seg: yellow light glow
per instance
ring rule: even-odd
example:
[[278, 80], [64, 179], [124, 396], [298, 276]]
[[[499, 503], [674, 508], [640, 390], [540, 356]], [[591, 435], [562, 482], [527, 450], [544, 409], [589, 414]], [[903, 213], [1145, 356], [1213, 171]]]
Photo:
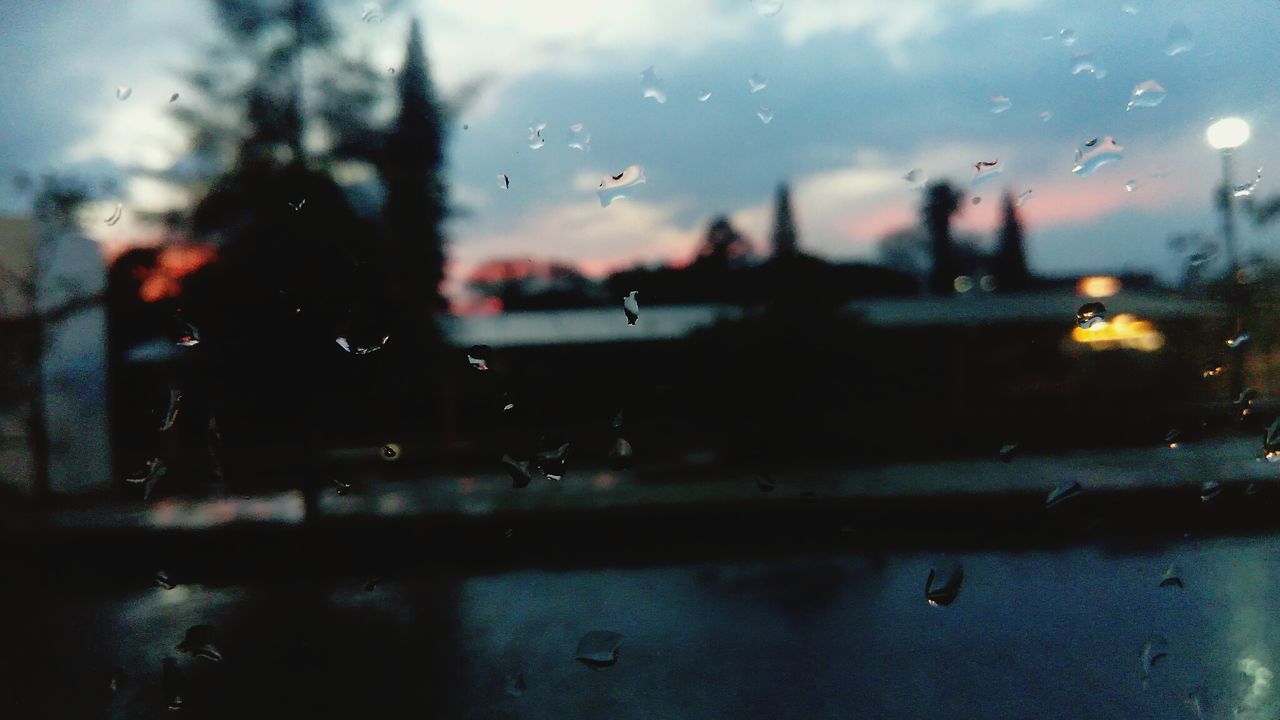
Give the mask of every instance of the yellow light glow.
[[1156, 351], [1162, 348], [1165, 340], [1163, 336], [1150, 321], [1142, 320], [1128, 314], [1118, 314], [1112, 318], [1110, 322], [1097, 324], [1088, 329], [1076, 327], [1072, 332], [1072, 339], [1095, 350], [1130, 349], [1146, 352]]
[[1094, 298], [1100, 298], [1114, 296], [1121, 288], [1121, 283], [1119, 279], [1111, 276], [1091, 276], [1080, 279], [1077, 285], [1077, 292], [1081, 295]]

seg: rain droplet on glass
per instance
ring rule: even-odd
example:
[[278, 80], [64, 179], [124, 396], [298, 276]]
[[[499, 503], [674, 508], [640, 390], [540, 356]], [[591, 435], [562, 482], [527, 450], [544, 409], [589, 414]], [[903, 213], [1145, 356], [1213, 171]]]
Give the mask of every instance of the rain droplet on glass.
[[184, 680], [182, 674], [178, 668], [176, 659], [171, 657], [163, 659], [163, 688], [166, 700], [166, 707], [173, 712], [182, 709], [184, 702], [183, 696], [184, 692]]
[[1248, 182], [1241, 184], [1232, 186], [1232, 193], [1233, 197], [1247, 197], [1251, 196], [1262, 178], [1262, 167], [1258, 167], [1255, 177]]
[[181, 391], [176, 388], [170, 388], [168, 405], [165, 416], [159, 431], [164, 432], [170, 430], [175, 424], [179, 414], [183, 397]]
[[776, 483], [772, 476], [766, 473], [761, 473], [756, 476], [756, 485], [759, 491], [765, 493], [769, 493], [776, 489]]
[[567, 145], [570, 148], [580, 150], [584, 152], [589, 152], [591, 147], [591, 134], [582, 123], [576, 123], [571, 125], [569, 129], [570, 133]]
[[141, 484], [143, 487], [143, 501], [148, 500], [159, 480], [166, 474], [167, 470], [166, 466], [160, 458], [153, 458], [146, 463], [146, 470], [143, 474], [126, 478], [126, 482], [134, 484]]
[[1168, 656], [1168, 642], [1163, 636], [1153, 635], [1143, 645], [1140, 655], [1141, 678], [1145, 687], [1150, 679], [1150, 674], [1157, 663]]
[[367, 581], [364, 586], [364, 592], [373, 592], [377, 587], [383, 583], [383, 578], [379, 577], [374, 577]]
[[1135, 5], [1131, 3], [1125, 3], [1121, 5], [1121, 11], [1125, 14], [1131, 16], [1135, 15], [1139, 13], [1139, 9]]
[[351, 485], [336, 478], [332, 478], [331, 480], [335, 487], [336, 494], [340, 496], [345, 496], [351, 491]]
[[304, 207], [307, 199], [303, 198], [296, 202], [291, 201], [287, 201], [287, 203], [295, 212], [299, 211]]
[[1158, 586], [1162, 588], [1171, 587], [1183, 588], [1184, 584], [1180, 576], [1181, 572], [1177, 565], [1170, 565], [1164, 572]]
[[712, 95], [712, 91], [705, 89], [698, 91], [697, 98], [698, 102], [704, 103], [710, 99]]
[[221, 661], [223, 657], [215, 644], [214, 630], [212, 625], [200, 624], [187, 629], [184, 639], [176, 647], [179, 651], [190, 654], [196, 657], [215, 662]]
[[762, 91], [768, 87], [768, 79], [758, 73], [753, 73], [747, 80], [750, 93], [755, 94]]
[[516, 489], [526, 488], [533, 480], [533, 471], [530, 463], [526, 461], [519, 461], [512, 457], [508, 454], [504, 454], [501, 460], [502, 464], [512, 479], [512, 487]]
[[536, 453], [533, 462], [536, 467], [550, 480], [560, 481], [565, 473], [570, 447], [567, 441], [554, 447], [541, 450]]
[[1083, 329], [1088, 329], [1099, 323], [1105, 321], [1106, 309], [1102, 303], [1098, 302], [1089, 302], [1081, 306], [1078, 310], [1076, 316], [1078, 326]]
[[174, 92], [171, 96], [169, 100], [169, 104], [170, 103], [176, 102], [179, 98], [180, 97], [179, 93]]
[[650, 66], [641, 72], [642, 98], [651, 98], [660, 104], [664, 104], [667, 100], [667, 95], [665, 81], [656, 75], [654, 66]]
[[1059, 32], [1057, 36], [1062, 45], [1069, 47], [1074, 45], [1076, 41], [1075, 31], [1070, 28], [1062, 28]]
[[638, 321], [640, 309], [638, 302], [638, 291], [632, 289], [623, 299], [623, 305], [624, 313], [628, 325], [635, 325]]
[[1250, 339], [1250, 335], [1247, 333], [1242, 333], [1226, 340], [1226, 346], [1229, 348], [1238, 348]]
[[123, 101], [128, 99], [132, 93], [132, 89], [130, 86], [117, 86], [116, 91], [116, 96], [118, 100]]
[[783, 10], [784, 0], [751, 0], [751, 4], [755, 9], [758, 15], [762, 17], [770, 17], [775, 16]]
[[154, 579], [155, 584], [165, 590], [170, 590], [177, 586], [163, 569], [155, 572]]
[[1019, 443], [1015, 442], [1003, 444], [998, 452], [999, 459], [1005, 463], [1011, 463], [1019, 447]]
[[630, 165], [623, 171], [614, 175], [608, 176], [599, 183], [597, 193], [601, 207], [608, 207], [613, 201], [631, 196], [636, 187], [646, 183], [646, 178], [643, 166], [639, 165]]
[[335, 339], [336, 344], [346, 352], [350, 353], [357, 356], [364, 356], [381, 350], [389, 340], [389, 336], [383, 336], [378, 344], [366, 346], [353, 345], [348, 338], [340, 336]]
[[1209, 362], [1202, 371], [1202, 378], [1207, 379], [1219, 376], [1225, 371], [1225, 367], [1215, 362]]
[[991, 113], [996, 114], [1004, 112], [1012, 107], [1012, 101], [1006, 96], [997, 95], [989, 98], [988, 104], [988, 108]]
[[768, 125], [774, 118], [774, 112], [767, 106], [760, 106], [757, 110], [756, 114], [762, 123]]
[[506, 173], [498, 173], [497, 175], [499, 186], [505, 189], [509, 189], [510, 182], [509, 177]]
[[1126, 108], [1127, 112], [1136, 107], [1155, 107], [1161, 104], [1167, 95], [1165, 90], [1156, 80], [1148, 80], [1137, 84], [1134, 88]]
[[112, 213], [109, 217], [104, 220], [105, 224], [109, 226], [115, 226], [122, 217], [123, 209], [123, 203], [116, 203]]
[[1032, 198], [1033, 193], [1033, 189], [1027, 189], [1018, 195], [1015, 201], [1015, 207], [1021, 207]]
[[361, 20], [367, 23], [377, 23], [383, 21], [383, 9], [377, 2], [366, 2], [363, 6]]
[[507, 676], [504, 685], [504, 692], [511, 697], [521, 697], [527, 688], [527, 686], [523, 672], [517, 672]]
[[976, 187], [1003, 173], [1003, 169], [998, 158], [990, 161], [979, 161], [973, 164], [974, 173], [971, 179], [971, 185]]
[[1095, 54], [1091, 51], [1074, 54], [1071, 56], [1069, 66], [1072, 75], [1087, 74], [1091, 75], [1094, 79], [1101, 80], [1107, 76], [1108, 72], [1104, 66], [1098, 61]]
[[1180, 430], [1175, 428], [1170, 430], [1164, 437], [1163, 442], [1171, 449], [1175, 449], [1179, 447], [1182, 434]]
[[611, 426], [612, 431], [616, 434], [621, 433], [624, 427], [624, 412], [620, 409], [612, 421]]
[[545, 139], [542, 135], [542, 131], [545, 130], [547, 123], [542, 121], [530, 122], [528, 140], [530, 149], [536, 150], [542, 148], [545, 144]]
[[947, 606], [953, 603], [957, 597], [962, 585], [964, 574], [963, 565], [958, 561], [946, 561], [936, 565], [930, 569], [926, 580], [925, 595], [926, 600], [932, 607]]
[[1119, 161], [1123, 158], [1124, 147], [1120, 145], [1109, 135], [1101, 139], [1093, 138], [1082, 144], [1075, 152], [1075, 157], [1072, 169], [1073, 174], [1083, 177], [1090, 176], [1104, 165]]
[[579, 641], [575, 656], [578, 661], [594, 669], [613, 666], [618, 659], [620, 645], [623, 639], [622, 635], [613, 632], [600, 630], [594, 630], [586, 633]]
[[1276, 450], [1280, 449], [1280, 417], [1276, 417], [1267, 427], [1264, 436], [1264, 448], [1268, 450]]
[[624, 438], [619, 437], [615, 439], [608, 453], [608, 463], [610, 468], [616, 471], [623, 471], [631, 468], [633, 457], [633, 449], [630, 443]]
[[1135, 180], [1131, 179], [1125, 183], [1125, 188], [1127, 192], [1134, 192], [1138, 188], [1138, 184]]
[[380, 457], [385, 461], [391, 462], [399, 460], [402, 456], [402, 449], [399, 444], [392, 442], [382, 445], [379, 451]]
[[485, 371], [489, 369], [488, 363], [491, 353], [491, 348], [486, 345], [474, 345], [468, 351], [467, 356], [467, 360], [470, 367], [478, 371]]
[[1188, 52], [1195, 47], [1191, 32], [1184, 22], [1178, 20], [1171, 25], [1166, 35], [1165, 52], [1166, 56], [1173, 57]]
[[1049, 122], [1052, 118], [1052, 113], [1049, 111], [1043, 111], [1039, 113], [1039, 117], [1042, 122]]
[[1217, 498], [1222, 493], [1222, 488], [1219, 482], [1211, 480], [1203, 482], [1200, 488], [1200, 497], [1201, 501], [1207, 503]]
[[982, 196], [973, 196], [970, 201], [972, 205], [979, 205], [982, 201]]
[[1055, 488], [1046, 498], [1045, 505], [1046, 509], [1053, 509], [1060, 506], [1078, 497], [1082, 494], [1083, 490], [1077, 481], [1064, 481]]
[[914, 168], [903, 176], [903, 180], [917, 187], [921, 186], [927, 181], [927, 177], [922, 169]]

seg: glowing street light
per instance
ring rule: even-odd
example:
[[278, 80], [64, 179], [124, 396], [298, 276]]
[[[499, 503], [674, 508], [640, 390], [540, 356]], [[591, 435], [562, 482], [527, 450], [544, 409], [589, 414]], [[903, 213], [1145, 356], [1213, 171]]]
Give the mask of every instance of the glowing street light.
[[1219, 120], [1210, 125], [1206, 132], [1207, 142], [1215, 149], [1228, 152], [1244, 144], [1249, 140], [1251, 131], [1247, 122], [1242, 119], [1232, 117]]
[[[1237, 256], [1233, 204], [1231, 156], [1233, 151], [1248, 141], [1251, 133], [1247, 122], [1239, 118], [1231, 117], [1218, 120], [1206, 129], [1206, 142], [1221, 153], [1223, 176], [1219, 199], [1222, 214], [1223, 242], [1227, 257], [1232, 299], [1236, 308], [1236, 335], [1243, 333], [1243, 307], [1245, 297], [1239, 284], [1239, 265]], [[1238, 350], [1231, 358], [1230, 390], [1233, 395], [1239, 394], [1243, 387], [1243, 356]]]

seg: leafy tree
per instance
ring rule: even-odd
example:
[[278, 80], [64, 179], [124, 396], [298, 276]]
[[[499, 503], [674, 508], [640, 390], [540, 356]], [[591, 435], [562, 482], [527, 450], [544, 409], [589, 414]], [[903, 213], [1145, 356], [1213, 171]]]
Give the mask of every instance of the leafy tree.
[[952, 217], [959, 208], [963, 195], [948, 183], [944, 181], [930, 184], [925, 191], [925, 202], [922, 208], [923, 224], [929, 236], [933, 262], [930, 272], [928, 286], [931, 293], [944, 296], [952, 294], [954, 278], [959, 274], [953, 251], [950, 225]]

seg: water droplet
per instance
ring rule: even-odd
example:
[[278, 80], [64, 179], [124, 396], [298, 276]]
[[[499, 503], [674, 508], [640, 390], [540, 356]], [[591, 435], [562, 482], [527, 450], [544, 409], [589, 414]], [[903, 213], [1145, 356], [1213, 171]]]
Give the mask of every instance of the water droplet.
[[340, 496], [345, 496], [351, 491], [351, 485], [336, 478], [331, 478], [331, 481], [334, 485], [336, 494]]
[[367, 581], [364, 587], [364, 592], [373, 592], [377, 587], [383, 583], [383, 578], [379, 577], [374, 577]]
[[512, 487], [516, 489], [521, 489], [527, 487], [532, 482], [533, 476], [533, 470], [530, 462], [524, 461], [519, 461], [512, 457], [508, 454], [504, 454], [501, 460], [501, 464], [506, 469], [512, 480]]
[[1076, 41], [1075, 30], [1068, 28], [1062, 28], [1058, 34], [1058, 38], [1062, 45], [1069, 47], [1074, 45]]
[[903, 176], [904, 180], [916, 187], [920, 187], [927, 182], [927, 177], [923, 170], [915, 167]]
[[998, 452], [999, 459], [1005, 463], [1011, 463], [1019, 447], [1019, 443], [1015, 442], [1003, 444]]
[[1215, 362], [1209, 362], [1202, 371], [1202, 378], [1207, 379], [1219, 376], [1225, 371], [1225, 367]]
[[1078, 310], [1076, 316], [1078, 326], [1084, 329], [1088, 329], [1099, 323], [1105, 321], [1106, 309], [1102, 303], [1098, 302], [1089, 302], [1081, 306]]
[[565, 473], [570, 447], [568, 441], [552, 447], [544, 448], [536, 453], [533, 460], [533, 465], [546, 476], [549, 480], [560, 481]]
[[497, 176], [499, 183], [500, 187], [504, 189], [509, 189], [510, 182], [509, 177], [506, 173], [498, 173]]
[[395, 75], [396, 71], [397, 70], [393, 67], [389, 67], [388, 70], [388, 74], [391, 75]]
[[143, 474], [126, 478], [126, 482], [134, 484], [141, 484], [143, 487], [143, 500], [146, 501], [149, 497], [158, 481], [166, 474], [167, 468], [161, 459], [157, 457], [148, 461], [146, 465], [146, 470]]
[[176, 658], [164, 658], [163, 663], [163, 686], [167, 708], [172, 711], [180, 710], [183, 706], [184, 680], [182, 674], [178, 668]]
[[930, 605], [937, 607], [950, 605], [955, 601], [961, 588], [964, 576], [963, 565], [958, 561], [945, 561], [931, 568], [927, 577], [925, 591], [925, 598]]
[[1239, 347], [1250, 339], [1250, 335], [1247, 333], [1242, 333], [1227, 340], [1226, 344], [1228, 348], [1237, 348]]
[[367, 23], [380, 23], [383, 19], [383, 9], [378, 3], [374, 2], [364, 2], [361, 20]]
[[750, 93], [755, 94], [767, 88], [768, 84], [768, 79], [758, 73], [753, 73], [747, 80]]
[[776, 489], [776, 483], [772, 476], [766, 473], [761, 473], [756, 476], [756, 485], [759, 491], [765, 493], [769, 493]]
[[601, 668], [613, 666], [618, 661], [619, 649], [623, 636], [614, 632], [598, 630], [594, 630], [586, 633], [580, 640], [578, 644], [575, 659], [592, 668]]
[[953, 287], [956, 292], [961, 293], [966, 293], [972, 290], [974, 284], [971, 277], [964, 275], [956, 277], [953, 281]]
[[1180, 576], [1181, 572], [1177, 565], [1171, 564], [1164, 572], [1158, 586], [1162, 588], [1171, 587], [1183, 588], [1184, 584]]
[[1042, 122], [1049, 122], [1052, 118], [1052, 113], [1049, 111], [1043, 111], [1039, 113], [1039, 117]]
[[303, 198], [296, 202], [291, 201], [287, 201], [287, 203], [295, 212], [299, 211], [304, 207], [307, 199]]
[[103, 221], [109, 226], [115, 226], [122, 217], [123, 207], [123, 203], [116, 203], [112, 214]]
[[1175, 449], [1180, 446], [1181, 431], [1175, 428], [1169, 431], [1164, 438], [1164, 443], [1167, 444], [1170, 449]]
[[1280, 450], [1280, 417], [1276, 417], [1267, 427], [1264, 436], [1264, 448], [1269, 451], [1276, 450]]
[[170, 388], [169, 395], [169, 400], [164, 420], [158, 431], [163, 432], [170, 430], [175, 424], [181, 408], [182, 394], [180, 390], [176, 388]]
[[638, 320], [640, 310], [638, 302], [638, 291], [634, 290], [628, 293], [623, 299], [623, 304], [624, 314], [627, 320], [627, 325], [635, 325]]
[[465, 122], [462, 127], [463, 130], [469, 130], [469, 124], [465, 124]]
[[118, 100], [123, 101], [128, 99], [132, 93], [132, 89], [130, 86], [117, 86], [116, 91], [116, 96]]
[[994, 276], [988, 275], [984, 275], [979, 280], [979, 288], [985, 292], [993, 292], [996, 288], [996, 282]]
[[1082, 177], [1090, 176], [1101, 167], [1107, 164], [1119, 161], [1123, 158], [1123, 148], [1109, 135], [1101, 139], [1093, 138], [1083, 143], [1075, 152], [1075, 157], [1072, 172]]
[[1197, 267], [1208, 263], [1215, 259], [1218, 253], [1218, 247], [1214, 243], [1206, 242], [1200, 246], [1200, 248], [1188, 256], [1188, 263], [1193, 266]]
[[988, 107], [989, 111], [994, 114], [998, 114], [1004, 112], [1012, 107], [1012, 103], [1008, 97], [997, 95], [989, 98]]
[[629, 197], [637, 186], [647, 182], [643, 166], [637, 165], [631, 165], [621, 172], [603, 179], [598, 185], [597, 194], [602, 207], [608, 207], [613, 201]]
[[1252, 195], [1254, 190], [1262, 178], [1262, 167], [1259, 167], [1253, 180], [1239, 185], [1233, 185], [1232, 190], [1233, 197], [1247, 197]]
[[523, 672], [518, 672], [507, 676], [504, 685], [504, 692], [511, 697], [521, 697], [527, 688], [526, 682]]
[[1156, 80], [1149, 80], [1136, 84], [1126, 108], [1126, 112], [1136, 107], [1155, 107], [1161, 104], [1167, 95], [1165, 90]]
[[567, 144], [569, 148], [580, 150], [584, 152], [589, 152], [591, 147], [591, 134], [582, 123], [576, 123], [570, 126], [570, 136]]
[[774, 118], [774, 112], [767, 106], [760, 106], [756, 111], [757, 116], [763, 124], [769, 124]]
[[1064, 481], [1048, 494], [1045, 503], [1046, 509], [1053, 509], [1062, 505], [1080, 496], [1084, 491], [1077, 481]]
[[1194, 46], [1192, 35], [1188, 27], [1179, 19], [1171, 25], [1166, 35], [1165, 54], [1170, 57], [1189, 52]]
[[1207, 503], [1217, 498], [1222, 493], [1222, 487], [1217, 481], [1209, 480], [1201, 484], [1200, 491], [1200, 497], [1201, 501]]
[[1095, 55], [1092, 51], [1073, 54], [1070, 59], [1069, 66], [1072, 75], [1087, 74], [1098, 80], [1104, 79], [1108, 73], [1106, 69], [1097, 59]]
[[775, 16], [783, 10], [784, 0], [750, 0], [757, 13], [762, 17], [770, 17]]
[[478, 371], [485, 371], [489, 369], [488, 362], [491, 355], [491, 348], [486, 345], [474, 345], [467, 351], [467, 361], [472, 368]]
[[641, 73], [642, 94], [643, 98], [651, 98], [660, 104], [664, 104], [667, 100], [667, 94], [664, 80], [656, 75], [653, 66], [650, 66]]
[[698, 91], [697, 98], [698, 102], [705, 102], [709, 100], [712, 95], [712, 91], [705, 89]]
[[530, 149], [536, 150], [542, 148], [545, 144], [545, 139], [542, 135], [542, 131], [545, 130], [547, 123], [543, 121], [535, 121], [530, 123], [528, 127], [529, 131], [528, 140]]
[[1003, 167], [999, 165], [999, 158], [991, 161], [979, 161], [974, 164], [974, 172], [971, 182], [971, 186], [978, 186], [1003, 173]]
[[402, 456], [402, 449], [400, 445], [396, 443], [385, 443], [380, 449], [380, 457], [385, 461], [391, 462], [399, 460]]
[[1125, 184], [1125, 188], [1127, 192], [1133, 192], [1139, 187], [1136, 181], [1130, 178]]
[[982, 196], [973, 196], [970, 201], [972, 205], [979, 205], [982, 201]]
[[1139, 13], [1139, 9], [1135, 5], [1131, 3], [1125, 3], [1121, 5], [1121, 11], [1125, 14], [1131, 16], [1135, 15]]
[[608, 454], [608, 463], [610, 468], [616, 471], [622, 471], [627, 470], [631, 467], [633, 459], [633, 449], [630, 443], [624, 438], [618, 436], [615, 440]]
[[169, 100], [169, 104], [170, 103], [176, 102], [179, 98], [180, 97], [179, 93], [174, 92], [171, 96]]
[[624, 424], [624, 414], [622, 410], [620, 410], [615, 416], [611, 424], [611, 429], [615, 434], [619, 434], [623, 430]]
[[1145, 687], [1150, 678], [1150, 674], [1155, 665], [1168, 655], [1168, 641], [1161, 636], [1153, 635], [1143, 645], [1140, 656], [1140, 663], [1143, 683]]
[[223, 657], [216, 647], [213, 625], [202, 624], [191, 627], [187, 630], [184, 639], [176, 647], [179, 651], [190, 654], [196, 657], [215, 662], [221, 661]]
[[1021, 207], [1032, 198], [1033, 193], [1033, 189], [1027, 189], [1018, 195], [1015, 201], [1015, 207]]
[[340, 336], [335, 338], [335, 342], [345, 351], [357, 356], [364, 356], [381, 350], [389, 340], [389, 336], [383, 336], [378, 344], [366, 346], [352, 345], [350, 339]]
[[154, 579], [155, 584], [165, 590], [170, 590], [177, 586], [163, 569], [155, 572]]

